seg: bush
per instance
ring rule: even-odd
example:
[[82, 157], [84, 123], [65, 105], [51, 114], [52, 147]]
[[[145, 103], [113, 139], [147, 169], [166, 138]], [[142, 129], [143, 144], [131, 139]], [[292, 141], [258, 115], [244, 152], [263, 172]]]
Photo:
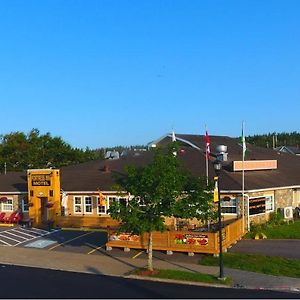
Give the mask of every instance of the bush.
[[280, 225], [284, 223], [284, 220], [282, 214], [277, 212], [275, 212], [270, 214], [270, 218], [268, 222], [266, 223], [269, 225]]

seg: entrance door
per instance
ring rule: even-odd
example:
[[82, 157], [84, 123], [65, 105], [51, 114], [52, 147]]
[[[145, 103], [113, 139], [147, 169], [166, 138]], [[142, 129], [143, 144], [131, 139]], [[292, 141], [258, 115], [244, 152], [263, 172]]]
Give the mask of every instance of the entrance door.
[[47, 205], [48, 199], [46, 197], [42, 197], [41, 200], [41, 219], [42, 223], [47, 223], [48, 219], [48, 209], [46, 205]]

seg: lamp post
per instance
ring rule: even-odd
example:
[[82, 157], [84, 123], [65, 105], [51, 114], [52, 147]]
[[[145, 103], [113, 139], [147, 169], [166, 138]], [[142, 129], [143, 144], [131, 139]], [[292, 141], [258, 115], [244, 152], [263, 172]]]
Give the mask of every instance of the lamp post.
[[219, 239], [219, 267], [220, 269], [219, 274], [219, 278], [220, 280], [224, 280], [223, 261], [222, 241], [222, 227], [221, 212], [220, 193], [220, 175], [222, 167], [222, 166], [219, 160], [216, 160], [214, 163], [214, 169], [217, 176], [218, 197], [218, 219]]

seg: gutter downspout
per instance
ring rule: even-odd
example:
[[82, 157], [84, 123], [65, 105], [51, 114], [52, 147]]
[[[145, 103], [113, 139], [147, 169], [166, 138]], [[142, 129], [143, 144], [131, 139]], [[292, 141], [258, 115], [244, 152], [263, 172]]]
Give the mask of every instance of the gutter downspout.
[[247, 230], [249, 233], [250, 229], [250, 221], [249, 206], [249, 196], [248, 194], [244, 194], [245, 197], [247, 197]]

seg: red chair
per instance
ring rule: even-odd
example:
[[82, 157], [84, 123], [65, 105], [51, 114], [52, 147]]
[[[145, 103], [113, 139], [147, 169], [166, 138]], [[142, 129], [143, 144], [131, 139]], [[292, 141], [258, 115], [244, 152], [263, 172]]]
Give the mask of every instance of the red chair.
[[12, 223], [19, 224], [20, 220], [21, 222], [23, 218], [23, 214], [20, 212], [18, 212], [15, 216], [12, 221]]
[[9, 217], [5, 218], [5, 223], [12, 223], [17, 214], [17, 211], [16, 211], [12, 213], [11, 214]]
[[0, 215], [0, 222], [5, 222], [6, 214], [5, 212], [1, 212]]

